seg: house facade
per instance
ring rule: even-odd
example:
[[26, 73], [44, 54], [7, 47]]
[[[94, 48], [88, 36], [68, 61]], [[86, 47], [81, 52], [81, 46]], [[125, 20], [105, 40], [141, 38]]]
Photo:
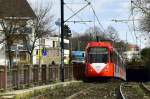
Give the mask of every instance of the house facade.
[[127, 61], [131, 61], [132, 59], [136, 57], [136, 58], [140, 58], [140, 49], [137, 45], [131, 44], [129, 44], [127, 50], [128, 48], [128, 50], [124, 52], [124, 55]]
[[24, 47], [28, 44], [30, 44], [30, 42], [25, 39], [32, 35], [34, 31], [34, 25], [33, 25], [36, 18], [36, 16], [32, 9], [27, 1], [28, 0], [0, 0], [0, 35], [2, 35], [0, 39], [0, 53], [2, 53], [0, 57], [0, 65], [19, 64], [24, 64], [29, 63], [30, 58], [26, 47]]
[[[37, 46], [34, 50], [33, 57], [33, 64], [51, 64], [53, 62], [57, 63], [55, 64], [60, 64], [61, 60], [61, 55], [60, 48], [61, 50], [60, 44], [61, 38], [59, 37], [54, 37], [48, 36], [50, 37], [44, 37], [39, 40], [41, 41], [37, 40], [36, 45]], [[64, 39], [64, 63], [67, 64], [69, 63], [70, 57], [69, 59], [70, 55], [70, 46], [69, 41], [68, 39]], [[39, 45], [41, 46], [38, 46]]]

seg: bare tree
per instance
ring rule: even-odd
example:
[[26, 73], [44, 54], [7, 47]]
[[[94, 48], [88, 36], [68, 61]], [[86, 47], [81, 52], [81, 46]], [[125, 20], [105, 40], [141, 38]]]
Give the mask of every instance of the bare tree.
[[133, 7], [133, 11], [134, 9], [138, 9], [138, 12], [142, 14], [141, 20], [139, 21], [140, 23], [139, 27], [141, 31], [143, 31], [146, 35], [146, 39], [147, 37], [150, 41], [150, 5], [149, 7], [150, 1], [148, 0], [132, 0]]
[[97, 41], [98, 40], [99, 41], [107, 39], [106, 38], [104, 34], [99, 27], [95, 26], [96, 27], [91, 27], [86, 30], [85, 30], [84, 34], [80, 35], [77, 36], [72, 38], [72, 42], [73, 48], [72, 46], [73, 50], [85, 50], [85, 48], [88, 42], [93, 41]]
[[9, 65], [11, 68], [12, 64], [12, 57], [13, 59], [12, 55], [13, 57], [12, 52], [12, 46], [15, 40], [18, 40], [26, 36], [24, 35], [20, 35], [20, 30], [21, 32], [22, 28], [26, 26], [26, 20], [21, 20], [14, 17], [10, 18], [5, 18], [1, 19], [1, 20], [0, 24], [2, 28], [2, 32], [1, 32], [3, 36], [1, 40], [1, 43], [6, 43], [4, 44], [5, 46], [6, 51], [9, 61]]
[[99, 27], [95, 26], [93, 27], [91, 27], [86, 30], [85, 31], [86, 34], [90, 34], [94, 37], [99, 36], [104, 36], [104, 33]]
[[[26, 47], [28, 51], [28, 53], [30, 56], [30, 63], [32, 63], [33, 52], [35, 48], [36, 47], [41, 45], [36, 45], [36, 42], [40, 40], [40, 38], [45, 37], [48, 35], [50, 35], [54, 30], [52, 24], [51, 24], [53, 19], [53, 15], [49, 12], [51, 12], [52, 4], [53, 3], [45, 5], [42, 2], [39, 6], [35, 6], [35, 8], [33, 8], [34, 11], [37, 17], [37, 18], [34, 22], [33, 24], [35, 29], [34, 30], [33, 34], [32, 35], [32, 36], [25, 38], [23, 39], [27, 42], [24, 43], [26, 43]], [[36, 2], [38, 2], [37, 0]]]
[[113, 41], [115, 41], [119, 40], [119, 36], [117, 31], [114, 27], [110, 25], [110, 27], [109, 25], [106, 31], [107, 35], [107, 37]]

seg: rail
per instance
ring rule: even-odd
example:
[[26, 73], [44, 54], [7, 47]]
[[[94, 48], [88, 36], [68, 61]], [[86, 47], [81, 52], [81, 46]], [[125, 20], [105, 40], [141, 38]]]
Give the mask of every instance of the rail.
[[67, 99], [74, 99], [78, 97], [78, 95], [79, 95], [91, 89], [92, 88], [94, 88], [96, 86], [92, 87], [94, 86], [87, 88], [80, 91], [76, 93], [75, 93], [72, 95], [66, 98]]
[[[146, 87], [146, 86], [143, 82], [141, 83], [142, 82], [138, 83], [133, 82], [135, 83], [129, 82], [131, 83], [128, 82], [125, 86], [125, 83], [122, 83], [120, 86], [120, 93], [119, 93], [121, 97], [121, 99], [129, 99], [133, 98], [134, 99], [138, 98], [143, 99], [143, 96], [148, 97], [150, 97], [150, 89]], [[137, 90], [144, 90], [142, 91], [135, 91]], [[124, 89], [124, 92], [121, 90]], [[126, 87], [128, 88], [125, 88]]]
[[150, 96], [150, 89], [146, 87], [146, 86], [143, 82], [139, 84], [141, 85], [140, 86], [145, 92], [146, 93]]
[[122, 88], [124, 84], [125, 83], [121, 83], [119, 88], [119, 92], [121, 96], [121, 99], [126, 99], [123, 93]]

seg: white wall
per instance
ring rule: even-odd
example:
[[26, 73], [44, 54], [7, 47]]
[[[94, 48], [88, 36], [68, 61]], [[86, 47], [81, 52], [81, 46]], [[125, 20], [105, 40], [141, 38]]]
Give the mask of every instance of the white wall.
[[[53, 41], [55, 41], [56, 42], [55, 47], [59, 48], [58, 47], [60, 48], [60, 43], [61, 39], [58, 37], [44, 37], [46, 38], [41, 38], [46, 40], [45, 41], [44, 47], [49, 48], [53, 48]], [[33, 56], [33, 64], [39, 63], [36, 61], [36, 52], [38, 48], [39, 50], [39, 40], [36, 41], [36, 46], [38, 46], [34, 49]], [[65, 49], [64, 52], [64, 56], [69, 57], [70, 52], [68, 52], [70, 51]], [[64, 38], [64, 43], [69, 43], [69, 40], [65, 39]], [[42, 49], [42, 45], [40, 48]]]
[[6, 65], [6, 60], [7, 62], [5, 55], [5, 45], [4, 44], [0, 44], [0, 65]]
[[139, 55], [140, 52], [138, 51], [127, 51], [125, 52], [124, 53], [125, 57], [129, 60], [132, 60], [133, 56], [141, 57]]

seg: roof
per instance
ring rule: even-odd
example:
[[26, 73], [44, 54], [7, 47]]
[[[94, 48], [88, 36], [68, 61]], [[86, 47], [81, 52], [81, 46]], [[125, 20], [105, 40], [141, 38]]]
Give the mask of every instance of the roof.
[[85, 52], [86, 51], [72, 51], [72, 55], [83, 55]]
[[36, 18], [36, 16], [32, 9], [27, 1], [28, 0], [0, 0], [0, 18], [9, 17], [23, 17], [26, 18], [24, 17]]
[[87, 46], [88, 47], [106, 47], [111, 49], [112, 48], [112, 44], [108, 42], [89, 42]]
[[138, 48], [138, 46], [133, 44], [129, 44], [128, 47], [129, 48]]
[[137, 54], [141, 52], [139, 51], [127, 51], [123, 53], [126, 54], [135, 54], [133, 53]]

